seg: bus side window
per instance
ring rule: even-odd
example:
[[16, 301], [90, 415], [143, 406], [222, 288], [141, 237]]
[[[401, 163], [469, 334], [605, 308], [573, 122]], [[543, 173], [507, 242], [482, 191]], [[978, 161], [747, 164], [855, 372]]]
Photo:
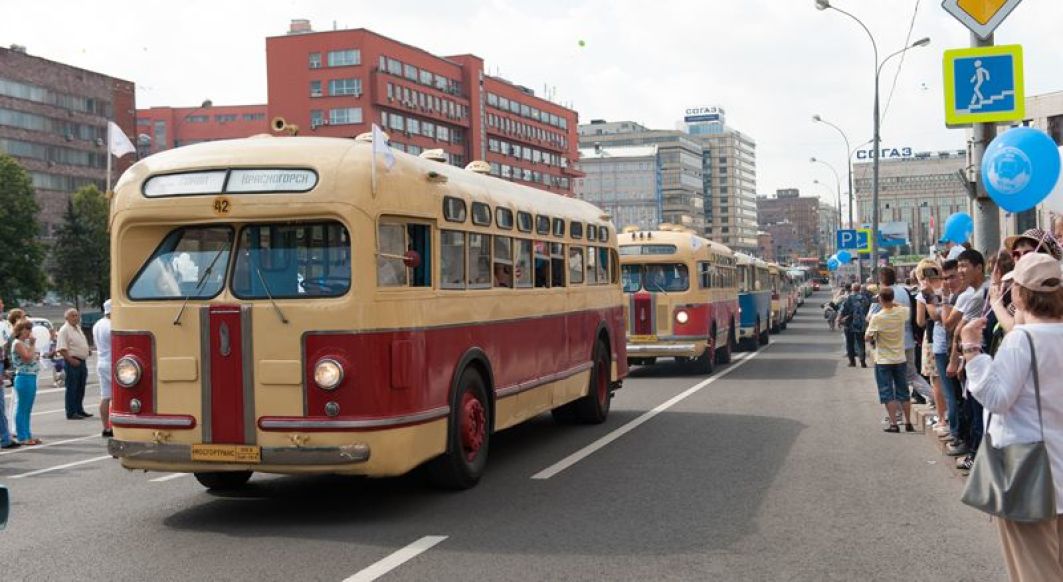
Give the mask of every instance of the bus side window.
[[407, 270], [401, 258], [406, 251], [405, 229], [402, 224], [387, 224], [381, 223], [378, 228], [379, 244], [379, 254], [377, 258], [377, 281], [379, 287], [394, 287], [407, 285]]
[[420, 264], [412, 270], [412, 278], [410, 285], [416, 287], [432, 287], [431, 272], [432, 259], [431, 246], [431, 230], [428, 225], [418, 224], [409, 224], [407, 228], [407, 243], [408, 249], [417, 252], [420, 258]]
[[515, 261], [515, 272], [517, 287], [528, 288], [532, 287], [534, 271], [533, 266], [533, 241], [522, 239], [517, 239], [517, 257]]
[[551, 251], [551, 286], [556, 287], [565, 287], [565, 260], [563, 243], [550, 243]]
[[[610, 277], [610, 249], [603, 247], [598, 247], [598, 257], [597, 268], [598, 272], [597, 277], [599, 284], [607, 284], [610, 282], [617, 282]], [[599, 228], [599, 233], [601, 233], [603, 229]], [[613, 267], [615, 273], [615, 264]]]
[[598, 284], [597, 273], [597, 247], [588, 247], [587, 250], [586, 273], [586, 280], [587, 284]]
[[700, 287], [703, 289], [707, 289], [711, 288], [710, 266], [709, 262], [698, 262], [698, 270]]
[[505, 288], [512, 288], [514, 285], [514, 263], [512, 255], [512, 238], [501, 236], [494, 236], [494, 254], [493, 273], [494, 287]]
[[442, 230], [440, 234], [441, 260], [441, 287], [445, 289], [463, 289], [465, 285], [465, 233], [460, 231]]
[[468, 233], [468, 288], [491, 288], [491, 239], [490, 235], [475, 233]]
[[541, 241], [534, 241], [534, 286], [537, 288], [549, 288], [550, 284], [550, 266], [549, 243]]
[[[582, 284], [584, 277], [584, 251], [582, 247], [573, 245], [569, 247], [568, 258], [569, 280], [569, 284]], [[579, 223], [573, 223], [574, 225]]]

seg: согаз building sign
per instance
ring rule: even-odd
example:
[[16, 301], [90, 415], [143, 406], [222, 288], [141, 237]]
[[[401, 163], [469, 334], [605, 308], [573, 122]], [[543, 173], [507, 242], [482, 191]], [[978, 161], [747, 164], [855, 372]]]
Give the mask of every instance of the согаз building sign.
[[[911, 147], [903, 147], [899, 148], [880, 148], [879, 159], [909, 158], [914, 156], [913, 151]], [[859, 160], [870, 160], [874, 159], [874, 149], [868, 149], [866, 150], [856, 150], [856, 158]]]

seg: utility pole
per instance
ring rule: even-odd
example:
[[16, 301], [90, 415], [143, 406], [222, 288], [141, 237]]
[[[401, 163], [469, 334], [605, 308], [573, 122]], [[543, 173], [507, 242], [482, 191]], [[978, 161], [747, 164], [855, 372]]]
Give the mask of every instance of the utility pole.
[[[982, 162], [986, 148], [996, 135], [996, 125], [992, 123], [975, 123], [972, 128], [971, 158], [972, 170], [969, 175], [973, 177], [973, 186], [967, 190], [974, 196], [974, 233], [973, 248], [986, 254], [1000, 247], [1000, 212], [998, 207], [986, 191], [980, 175]], [[994, 37], [990, 34], [984, 41], [973, 32], [970, 34], [972, 47], [986, 47], [994, 45]]]

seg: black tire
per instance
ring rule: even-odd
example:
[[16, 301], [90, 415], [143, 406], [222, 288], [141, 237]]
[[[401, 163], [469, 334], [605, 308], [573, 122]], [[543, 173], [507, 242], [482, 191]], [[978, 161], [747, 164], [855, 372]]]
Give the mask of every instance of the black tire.
[[715, 365], [715, 349], [706, 347], [701, 356], [694, 358], [688, 359], [688, 367], [692, 373], [702, 375], [712, 375]]
[[195, 472], [194, 476], [198, 482], [209, 490], [216, 491], [229, 491], [239, 489], [246, 485], [253, 473], [252, 471], [225, 471], [223, 472]]
[[[757, 335], [757, 341], [760, 346], [768, 345], [770, 341], [769, 334], [770, 336], [770, 330], [766, 327]], [[758, 329], [760, 329], [760, 324], [758, 319]]]
[[728, 330], [726, 342], [726, 347], [721, 349], [716, 349], [716, 363], [721, 365], [728, 364], [732, 361], [732, 357], [735, 346], [735, 336], [733, 322]]
[[485, 471], [491, 432], [491, 411], [487, 395], [486, 383], [479, 372], [472, 368], [466, 368], [460, 377], [452, 397], [450, 418], [448, 424], [447, 451], [428, 463], [428, 478], [433, 485], [444, 489], [457, 490], [467, 489], [476, 485]]
[[593, 354], [588, 394], [572, 403], [575, 419], [581, 423], [590, 424], [601, 424], [607, 419], [611, 404], [611, 398], [610, 373], [611, 369], [608, 345], [601, 340], [596, 343]]

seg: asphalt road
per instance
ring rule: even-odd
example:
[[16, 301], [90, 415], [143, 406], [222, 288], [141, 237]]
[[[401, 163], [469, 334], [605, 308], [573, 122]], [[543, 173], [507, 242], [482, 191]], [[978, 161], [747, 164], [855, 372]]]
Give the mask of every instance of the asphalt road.
[[[191, 476], [127, 472], [107, 456], [97, 419], [69, 421], [62, 416], [62, 392], [41, 393], [32, 423], [45, 446], [0, 453], [0, 480], [9, 486], [14, 504], [8, 529], [0, 533], [0, 580], [370, 580], [384, 572], [383, 580], [865, 580], [912, 578], [924, 580], [997, 580], [1005, 577], [993, 523], [958, 500], [963, 485], [925, 435], [883, 434], [870, 371], [846, 368], [840, 356], [840, 335], [829, 333], [815, 306], [824, 299], [813, 297], [773, 344], [706, 377], [686, 375], [670, 364], [637, 369], [615, 398], [609, 421], [599, 426], [557, 426], [546, 415], [494, 437], [487, 475], [476, 489], [443, 494], [425, 486], [419, 474], [384, 480], [324, 476], [300, 477], [255, 476], [246, 491], [225, 495], [208, 494]], [[86, 406], [98, 401], [91, 386]]]

